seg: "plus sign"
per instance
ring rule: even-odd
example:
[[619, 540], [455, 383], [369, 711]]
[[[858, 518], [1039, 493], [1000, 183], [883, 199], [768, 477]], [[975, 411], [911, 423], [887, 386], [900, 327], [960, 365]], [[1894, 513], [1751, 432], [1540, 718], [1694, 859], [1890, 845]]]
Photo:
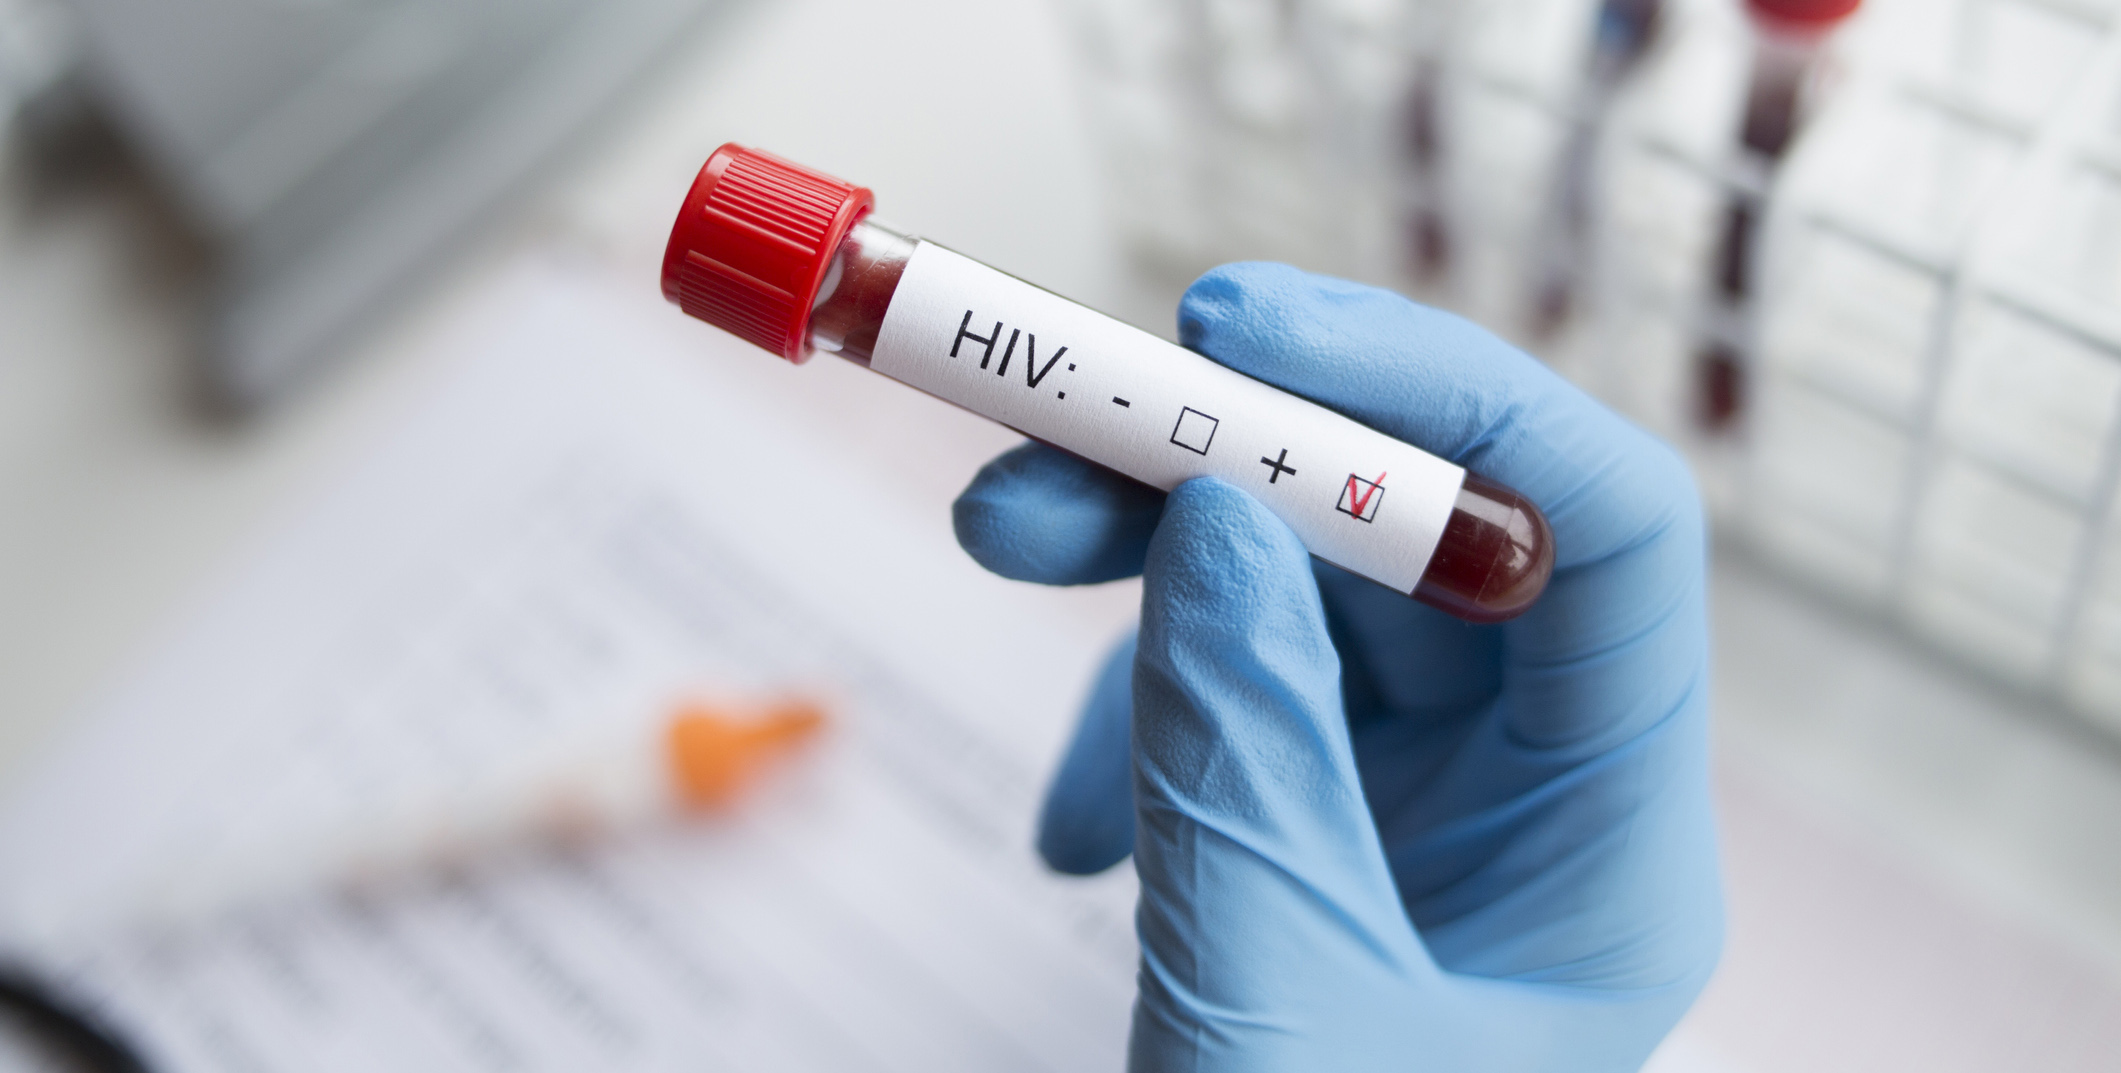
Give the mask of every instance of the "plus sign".
[[1277, 483], [1280, 476], [1285, 474], [1293, 476], [1297, 473], [1296, 469], [1290, 467], [1285, 464], [1288, 452], [1286, 448], [1281, 450], [1278, 458], [1270, 459], [1263, 456], [1260, 460], [1261, 463], [1269, 465], [1273, 471], [1270, 476], [1270, 484]]

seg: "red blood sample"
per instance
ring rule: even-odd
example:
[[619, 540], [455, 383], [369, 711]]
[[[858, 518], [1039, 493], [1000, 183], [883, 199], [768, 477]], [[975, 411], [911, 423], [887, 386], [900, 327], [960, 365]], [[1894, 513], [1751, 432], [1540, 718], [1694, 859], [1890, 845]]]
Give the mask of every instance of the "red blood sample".
[[[869, 217], [870, 192], [765, 154], [731, 145], [718, 150], [702, 170], [673, 235], [664, 270], [664, 293], [685, 310], [797, 363], [822, 350], [868, 368], [902, 278], [920, 242]], [[1412, 597], [1473, 623], [1499, 623], [1525, 612], [1543, 592], [1555, 562], [1552, 532], [1539, 509], [1513, 490], [1467, 472], [1441, 536]], [[783, 241], [787, 228], [719, 226], [707, 235], [687, 218], [719, 190], [721, 216], [768, 226], [801, 213], [816, 237], [816, 256], [763, 255], [731, 245]], [[751, 266], [732, 275], [730, 260]]]

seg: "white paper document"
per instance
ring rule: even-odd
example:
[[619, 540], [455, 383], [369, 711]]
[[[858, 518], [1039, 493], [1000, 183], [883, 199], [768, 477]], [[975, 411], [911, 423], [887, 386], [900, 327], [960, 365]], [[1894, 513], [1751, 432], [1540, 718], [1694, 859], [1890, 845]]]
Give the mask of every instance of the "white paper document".
[[[303, 509], [260, 538], [0, 808], [0, 940], [93, 1004], [164, 1070], [1089, 1070], [1121, 1067], [1135, 963], [1128, 870], [1087, 882], [1050, 875], [1029, 848], [1038, 791], [1122, 606], [987, 579], [949, 542], [947, 518], [914, 511], [875, 475], [950, 455], [933, 443], [862, 440], [792, 406], [794, 371], [679, 317], [592, 268], [537, 264], [504, 273], [431, 344], [453, 355], [419, 407]], [[635, 831], [578, 851], [518, 854], [366, 895], [324, 890], [168, 929], [124, 925], [150, 879], [250, 844], [278, 844], [481, 774], [528, 750], [655, 722], [680, 702], [789, 694], [824, 697], [832, 720], [816, 746], [776, 771], [733, 813]]]

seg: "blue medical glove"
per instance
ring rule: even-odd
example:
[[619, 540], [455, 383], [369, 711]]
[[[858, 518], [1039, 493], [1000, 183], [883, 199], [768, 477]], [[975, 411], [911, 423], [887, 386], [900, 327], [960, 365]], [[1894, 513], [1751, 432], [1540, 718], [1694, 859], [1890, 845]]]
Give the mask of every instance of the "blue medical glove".
[[1519, 620], [1472, 627], [1311, 558], [1290, 530], [1238, 487], [1207, 478], [1163, 496], [1047, 448], [1026, 445], [989, 464], [955, 506], [959, 539], [982, 564], [1011, 577], [1066, 585], [1144, 572], [1141, 629], [1112, 656], [1046, 801], [1039, 849], [1056, 869], [1087, 874], [1134, 855], [1142, 889], [1137, 924], [1143, 949], [1130, 1062], [1141, 1070], [1631, 1070], [1641, 1064], [1706, 983], [1721, 945], [1721, 901], [1706, 768], [1708, 670], [1702, 517], [1687, 469], [1674, 453], [1495, 337], [1463, 320], [1387, 293], [1268, 264], [1218, 268], [1191, 287], [1180, 308], [1183, 343], [1224, 364], [1318, 402], [1518, 489], [1545, 510], [1556, 538], [1557, 566], [1546, 596]]

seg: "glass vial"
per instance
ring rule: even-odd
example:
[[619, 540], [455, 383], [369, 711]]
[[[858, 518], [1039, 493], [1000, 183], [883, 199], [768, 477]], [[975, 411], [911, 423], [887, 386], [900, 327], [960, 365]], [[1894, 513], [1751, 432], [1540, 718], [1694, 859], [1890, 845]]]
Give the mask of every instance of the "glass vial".
[[[665, 292], [687, 311], [797, 362], [823, 351], [883, 373], [1156, 487], [1170, 487], [1194, 471], [1171, 468], [1171, 459], [1206, 467], [1211, 449], [1263, 486], [1252, 490], [1297, 530], [1314, 553], [1473, 623], [1501, 622], [1526, 611], [1543, 591], [1555, 560], [1552, 534], [1541, 512], [1520, 494], [1162, 341], [888, 226], [869, 216], [869, 192], [755, 151], [725, 145], [702, 171], [665, 259]], [[1381, 461], [1376, 479], [1349, 472], [1344, 482], [1324, 481], [1325, 497], [1309, 515], [1277, 505], [1310, 457], [1347, 458], [1347, 452]], [[1146, 451], [1116, 443], [1115, 422], [1136, 420], [1158, 400], [1210, 400], [1219, 417], [1170, 403], [1179, 424]], [[1247, 416], [1268, 412], [1275, 426], [1312, 431], [1287, 441], [1306, 461], [1262, 457], [1271, 474], [1251, 465], [1243, 436]], [[1374, 546], [1393, 532], [1380, 516], [1391, 472], [1396, 520], [1430, 507], [1436, 520], [1422, 549]], [[907, 371], [899, 351], [924, 316], [938, 372]], [[917, 260], [929, 276], [954, 273], [947, 306], [930, 300], [931, 283], [909, 286]], [[1127, 352], [1130, 365], [1118, 371], [1078, 370], [1070, 346], [1081, 356]], [[1031, 302], [1045, 315], [1028, 331], [1005, 302]], [[814, 251], [783, 240], [807, 219]], [[715, 215], [714, 227], [702, 229], [687, 218], [701, 212]], [[1057, 423], [1041, 424], [1048, 412], [1066, 413]]]

